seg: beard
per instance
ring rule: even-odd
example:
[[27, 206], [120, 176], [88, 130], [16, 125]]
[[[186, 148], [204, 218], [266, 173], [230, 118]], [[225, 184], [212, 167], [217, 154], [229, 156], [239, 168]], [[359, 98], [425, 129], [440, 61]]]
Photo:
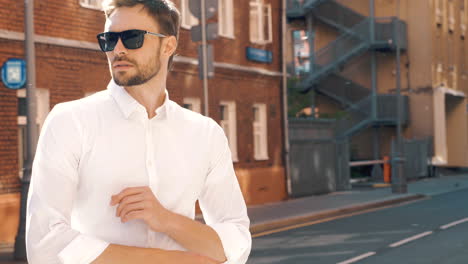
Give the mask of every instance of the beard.
[[159, 52], [154, 54], [154, 56], [148, 60], [148, 63], [140, 64], [135, 61], [124, 56], [115, 58], [114, 62], [120, 61], [124, 61], [129, 62], [133, 64], [133, 70], [136, 72], [132, 73], [127, 71], [121, 72], [116, 72], [110, 71], [112, 72], [112, 76], [116, 84], [120, 86], [134, 86], [144, 84], [150, 80], [159, 73], [161, 65], [160, 64], [159, 59], [156, 54], [159, 54]]

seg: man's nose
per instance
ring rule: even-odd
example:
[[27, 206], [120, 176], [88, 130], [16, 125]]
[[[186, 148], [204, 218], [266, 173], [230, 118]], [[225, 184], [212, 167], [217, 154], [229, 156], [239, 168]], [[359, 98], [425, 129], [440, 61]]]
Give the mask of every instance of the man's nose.
[[116, 46], [115, 46], [113, 51], [116, 55], [124, 53], [125, 54], [127, 54], [127, 50], [123, 44], [121, 40], [121, 38], [119, 38], [117, 42]]

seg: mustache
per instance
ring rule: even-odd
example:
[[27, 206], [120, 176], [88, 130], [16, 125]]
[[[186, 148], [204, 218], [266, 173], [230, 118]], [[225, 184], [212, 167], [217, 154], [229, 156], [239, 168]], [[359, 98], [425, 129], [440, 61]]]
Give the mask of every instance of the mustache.
[[117, 62], [128, 62], [134, 65], [136, 65], [136, 64], [133, 60], [128, 58], [124, 56], [120, 57], [115, 57], [112, 62], [112, 64], [116, 63]]

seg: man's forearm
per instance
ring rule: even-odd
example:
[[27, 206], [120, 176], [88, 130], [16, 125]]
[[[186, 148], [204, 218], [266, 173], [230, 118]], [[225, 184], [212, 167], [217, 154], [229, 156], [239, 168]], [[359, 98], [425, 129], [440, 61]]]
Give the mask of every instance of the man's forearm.
[[164, 232], [188, 250], [195, 253], [210, 257], [211, 258], [222, 263], [227, 260], [224, 251], [221, 240], [215, 230], [210, 227], [195, 220], [193, 220], [185, 216], [174, 213], [172, 213]]
[[218, 264], [221, 263], [208, 257], [191, 253], [191, 252], [178, 251], [172, 250], [166, 250], [155, 248], [145, 248], [110, 244], [103, 252], [92, 264], [132, 264], [136, 263], [141, 264], [194, 264]]
[[108, 264], [112, 263], [118, 264], [149, 263], [166, 263], [161, 261], [163, 260], [167, 251], [161, 249], [151, 248], [144, 248], [111, 244], [106, 248], [103, 252], [96, 260], [91, 263], [96, 264]]

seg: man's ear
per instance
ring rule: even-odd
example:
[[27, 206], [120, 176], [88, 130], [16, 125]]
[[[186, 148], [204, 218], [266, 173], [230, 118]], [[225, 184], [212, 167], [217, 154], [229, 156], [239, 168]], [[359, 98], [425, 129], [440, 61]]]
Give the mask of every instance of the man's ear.
[[175, 36], [166, 36], [168, 37], [164, 38], [164, 43], [163, 54], [168, 57], [172, 56], [175, 52], [177, 48], [177, 40]]

